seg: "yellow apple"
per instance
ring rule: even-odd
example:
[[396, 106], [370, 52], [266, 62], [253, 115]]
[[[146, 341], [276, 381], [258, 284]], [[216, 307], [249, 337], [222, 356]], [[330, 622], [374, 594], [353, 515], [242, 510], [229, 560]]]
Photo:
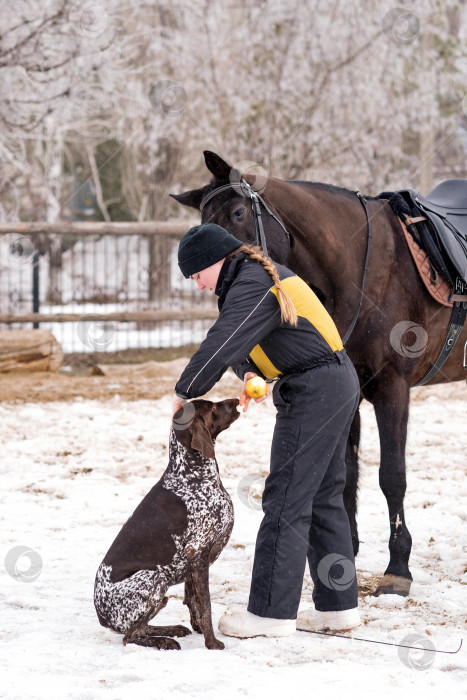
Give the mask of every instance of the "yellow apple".
[[246, 392], [248, 396], [255, 399], [264, 396], [267, 392], [267, 385], [264, 379], [258, 376], [248, 379], [246, 386]]

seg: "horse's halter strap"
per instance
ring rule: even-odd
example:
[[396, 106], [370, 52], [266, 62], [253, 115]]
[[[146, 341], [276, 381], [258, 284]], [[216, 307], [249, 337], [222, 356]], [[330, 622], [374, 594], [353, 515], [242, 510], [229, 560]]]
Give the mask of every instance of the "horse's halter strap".
[[[265, 208], [269, 215], [273, 217], [281, 227], [286, 234], [288, 242], [290, 243], [290, 236], [283, 223], [279, 218], [269, 207], [261, 196], [255, 191], [251, 187], [246, 181], [242, 179], [239, 184], [239, 186], [246, 189], [251, 201], [255, 224], [256, 238], [256, 244], [262, 248], [265, 255], [268, 256], [266, 240], [262, 218], [262, 214], [260, 204]], [[206, 204], [216, 195], [231, 188], [236, 189], [234, 185], [230, 183], [216, 188], [205, 196], [202, 200], [199, 207], [201, 212]]]

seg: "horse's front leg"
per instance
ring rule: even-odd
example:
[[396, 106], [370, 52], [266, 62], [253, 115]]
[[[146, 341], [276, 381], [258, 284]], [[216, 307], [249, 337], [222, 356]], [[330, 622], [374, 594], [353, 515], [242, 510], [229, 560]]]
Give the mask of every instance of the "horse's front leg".
[[390, 562], [374, 595], [387, 594], [391, 593], [405, 596], [409, 594], [412, 577], [408, 566], [412, 542], [412, 538], [406, 525], [404, 511], [404, 500], [406, 489], [406, 471], [405, 454], [409, 405], [409, 386], [406, 380], [394, 372], [381, 378], [381, 384], [375, 392], [373, 402], [379, 430], [381, 453], [379, 480], [380, 486], [387, 500], [390, 522], [390, 537], [389, 542]]
[[351, 532], [354, 556], [358, 555], [359, 545], [358, 531], [356, 519], [357, 507], [357, 497], [359, 470], [358, 455], [360, 437], [360, 414], [358, 408], [355, 414], [351, 427], [347, 443], [345, 460], [346, 464], [346, 483], [343, 496], [345, 507], [349, 520]]

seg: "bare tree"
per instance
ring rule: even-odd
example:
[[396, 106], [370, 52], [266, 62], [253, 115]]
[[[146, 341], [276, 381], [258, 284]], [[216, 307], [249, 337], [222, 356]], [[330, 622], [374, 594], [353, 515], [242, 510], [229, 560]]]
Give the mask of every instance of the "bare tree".
[[[0, 148], [3, 165], [1, 191], [11, 190], [9, 210], [13, 212], [20, 191], [23, 217], [41, 210], [47, 218], [65, 210], [68, 194], [62, 182], [64, 153], [80, 153], [97, 192], [102, 218], [111, 218], [110, 202], [123, 197], [134, 219], [165, 218], [174, 210], [167, 194], [173, 189], [186, 187], [203, 175], [202, 150], [208, 148], [224, 153], [230, 161], [257, 161], [271, 174], [325, 180], [370, 191], [420, 183], [422, 133], [427, 133], [427, 119], [432, 125], [434, 175], [446, 171], [446, 164], [459, 143], [458, 126], [464, 114], [462, 107], [462, 17], [453, 1], [429, 0], [395, 8], [392, 0], [288, 0], [243, 0], [230, 4], [217, 0], [186, 0], [177, 4], [166, 0], [92, 0], [3, 0], [0, 10]], [[102, 168], [115, 166], [121, 170], [121, 192], [104, 193]], [[110, 141], [115, 145], [105, 164], [98, 163], [97, 150]], [[154, 253], [155, 267], [167, 257], [167, 250]], [[420, 48], [428, 35], [432, 37], [423, 57]]]

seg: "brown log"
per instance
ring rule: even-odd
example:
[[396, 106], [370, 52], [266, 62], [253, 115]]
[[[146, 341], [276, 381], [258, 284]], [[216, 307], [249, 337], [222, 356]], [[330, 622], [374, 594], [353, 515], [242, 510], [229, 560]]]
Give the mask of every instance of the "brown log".
[[48, 371], [53, 372], [59, 369], [63, 361], [63, 355], [62, 348], [50, 331], [36, 329], [34, 330], [0, 331], [0, 372], [21, 371]]

